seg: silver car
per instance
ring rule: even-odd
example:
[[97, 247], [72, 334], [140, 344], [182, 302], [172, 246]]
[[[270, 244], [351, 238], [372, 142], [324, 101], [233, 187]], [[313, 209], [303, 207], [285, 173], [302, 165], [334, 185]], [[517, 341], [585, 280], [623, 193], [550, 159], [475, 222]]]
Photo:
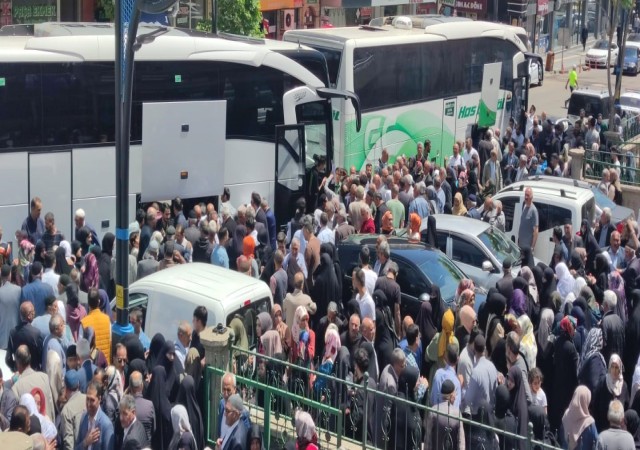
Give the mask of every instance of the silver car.
[[436, 231], [437, 247], [451, 259], [468, 276], [473, 280], [476, 285], [488, 289], [495, 286], [497, 281], [503, 277], [502, 263], [507, 257], [511, 257], [514, 262], [512, 266], [512, 272], [515, 278], [520, 269], [521, 261], [520, 250], [504, 233], [488, 223], [467, 217], [439, 214], [436, 218]]

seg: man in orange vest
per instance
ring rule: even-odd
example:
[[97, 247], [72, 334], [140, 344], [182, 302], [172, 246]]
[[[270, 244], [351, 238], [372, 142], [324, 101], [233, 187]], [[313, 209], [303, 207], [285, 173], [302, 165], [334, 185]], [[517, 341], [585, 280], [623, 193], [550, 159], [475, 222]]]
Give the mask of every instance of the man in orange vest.
[[88, 327], [92, 327], [95, 333], [95, 344], [98, 349], [101, 350], [107, 359], [108, 364], [111, 364], [111, 322], [109, 316], [100, 310], [100, 298], [98, 290], [93, 288], [88, 291], [88, 303], [90, 311], [87, 316], [82, 319], [81, 322], [83, 329], [87, 329]]

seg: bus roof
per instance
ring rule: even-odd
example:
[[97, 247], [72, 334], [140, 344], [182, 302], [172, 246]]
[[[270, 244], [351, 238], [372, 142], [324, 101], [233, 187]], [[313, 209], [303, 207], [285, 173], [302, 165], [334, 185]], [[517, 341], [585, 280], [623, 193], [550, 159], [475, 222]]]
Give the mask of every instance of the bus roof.
[[302, 44], [307, 44], [311, 41], [319, 43], [323, 41], [327, 43], [333, 42], [343, 44], [349, 41], [356, 41], [355, 45], [361, 44], [366, 46], [368, 44], [382, 45], [379, 41], [383, 40], [390, 44], [399, 42], [399, 39], [405, 42], [414, 42], [461, 39], [476, 37], [493, 37], [512, 40], [518, 43], [521, 51], [526, 51], [526, 46], [518, 37], [514, 27], [483, 21], [459, 21], [435, 22], [423, 28], [398, 28], [391, 25], [385, 25], [378, 27], [368, 26], [297, 30], [292, 30], [285, 32], [284, 39], [291, 42], [295, 42], [299, 39]]
[[[184, 29], [144, 24], [139, 24], [138, 41], [143, 43], [135, 54], [136, 60], [161, 61], [220, 61], [250, 65], [257, 67], [263, 65], [285, 71], [307, 85], [319, 87], [325, 84], [301, 65], [282, 54], [281, 50], [298, 48], [298, 44], [261, 45], [245, 40], [227, 39], [208, 33]], [[72, 62], [95, 61], [114, 61], [115, 55], [114, 24], [101, 23], [42, 23], [34, 26], [33, 33], [12, 36], [0, 35], [0, 59], [3, 63], [12, 62]]]

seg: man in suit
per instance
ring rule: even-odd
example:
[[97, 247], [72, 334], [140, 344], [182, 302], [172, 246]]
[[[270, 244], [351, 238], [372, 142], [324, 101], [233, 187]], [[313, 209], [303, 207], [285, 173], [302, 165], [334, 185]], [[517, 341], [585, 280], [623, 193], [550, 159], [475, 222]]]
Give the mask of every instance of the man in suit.
[[76, 437], [79, 433], [80, 423], [82, 416], [86, 411], [86, 396], [80, 391], [79, 376], [77, 370], [67, 370], [64, 379], [66, 403], [61, 411], [60, 432], [62, 434], [63, 450], [74, 450], [76, 443]]
[[135, 402], [135, 413], [137, 421], [142, 424], [145, 430], [148, 441], [150, 442], [156, 426], [154, 405], [151, 401], [144, 398], [142, 394], [143, 392], [144, 382], [142, 374], [137, 371], [135, 371], [130, 374], [129, 389], [131, 394], [134, 398]]
[[96, 382], [92, 382], [87, 386], [86, 399], [86, 411], [82, 416], [77, 437], [75, 450], [114, 450], [114, 426], [105, 413], [101, 410], [100, 405], [103, 393], [102, 386]]
[[616, 228], [611, 222], [612, 215], [611, 208], [605, 207], [602, 211], [599, 224], [597, 228], [594, 233], [594, 236], [600, 248], [605, 248], [609, 243], [611, 234]]
[[10, 388], [5, 388], [2, 369], [0, 367], [0, 414], [4, 416], [10, 422], [13, 410], [18, 403], [16, 396]]
[[504, 259], [503, 264], [503, 270], [504, 276], [496, 283], [496, 287], [501, 294], [507, 298], [509, 303], [513, 293], [513, 279], [511, 271], [513, 262], [512, 258], [508, 256]]
[[19, 325], [20, 321], [19, 308], [20, 310], [21, 288], [10, 282], [11, 265], [5, 264], [1, 267], [0, 278], [0, 348], [7, 348], [10, 331]]
[[42, 372], [37, 372], [32, 369], [30, 365], [31, 359], [31, 355], [29, 349], [26, 345], [22, 345], [16, 349], [15, 358], [15, 363], [19, 374], [18, 379], [13, 385], [12, 390], [18, 400], [24, 393], [31, 393], [34, 388], [40, 388], [44, 394], [45, 398], [45, 405], [46, 415], [53, 421], [55, 420], [54, 411], [55, 413], [53, 398], [48, 378], [46, 374]]
[[31, 301], [35, 307], [36, 317], [46, 313], [45, 299], [50, 296], [55, 296], [55, 293], [52, 287], [48, 284], [42, 282], [43, 265], [37, 261], [31, 265], [30, 273], [33, 281], [22, 288], [21, 302]]
[[226, 402], [224, 410], [227, 428], [225, 433], [217, 440], [216, 450], [243, 450], [247, 448], [246, 442], [248, 431], [241, 417], [245, 409], [243, 403], [242, 398], [237, 394], [232, 394]]
[[25, 345], [28, 347], [31, 357], [32, 369], [39, 370], [42, 359], [42, 354], [43, 338], [39, 330], [32, 325], [32, 322], [35, 317], [35, 308], [31, 302], [25, 301], [20, 306], [20, 317], [22, 322], [10, 332], [9, 336], [8, 345], [6, 349], [5, 362], [8, 367], [13, 371], [17, 370], [14, 360], [14, 353], [18, 347]]
[[124, 395], [119, 404], [120, 416], [120, 422], [124, 431], [122, 445], [120, 448], [123, 450], [140, 450], [149, 446], [149, 441], [143, 424], [137, 420], [136, 413], [136, 405], [135, 398], [131, 395]]

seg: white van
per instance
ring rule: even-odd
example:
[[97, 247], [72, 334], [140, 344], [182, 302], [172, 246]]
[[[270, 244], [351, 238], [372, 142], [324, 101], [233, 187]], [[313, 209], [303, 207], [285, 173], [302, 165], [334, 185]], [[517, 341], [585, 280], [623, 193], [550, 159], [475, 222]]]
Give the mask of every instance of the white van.
[[157, 333], [162, 333], [166, 339], [176, 340], [179, 322], [184, 320], [191, 323], [195, 307], [205, 306], [208, 312], [208, 326], [216, 326], [219, 322], [226, 326], [238, 314], [243, 319], [250, 343], [255, 342], [255, 324], [257, 315], [261, 312], [270, 312], [273, 303], [271, 291], [268, 285], [262, 281], [240, 273], [209, 264], [201, 263], [189, 263], [175, 266], [155, 273], [133, 283], [129, 290], [129, 301], [131, 309], [139, 308], [144, 315], [143, 330], [150, 339]]
[[509, 185], [495, 195], [494, 199], [501, 200], [505, 217], [505, 234], [516, 243], [524, 202], [524, 191], [526, 187], [531, 187], [533, 194], [533, 202], [539, 213], [539, 232], [535, 249], [534, 256], [546, 264], [550, 263], [554, 248], [552, 241], [553, 228], [557, 226], [563, 227], [567, 219], [571, 220], [574, 232], [578, 232], [583, 219], [587, 219], [592, 227], [595, 211], [595, 202], [594, 195], [590, 190], [549, 181], [526, 180]]

